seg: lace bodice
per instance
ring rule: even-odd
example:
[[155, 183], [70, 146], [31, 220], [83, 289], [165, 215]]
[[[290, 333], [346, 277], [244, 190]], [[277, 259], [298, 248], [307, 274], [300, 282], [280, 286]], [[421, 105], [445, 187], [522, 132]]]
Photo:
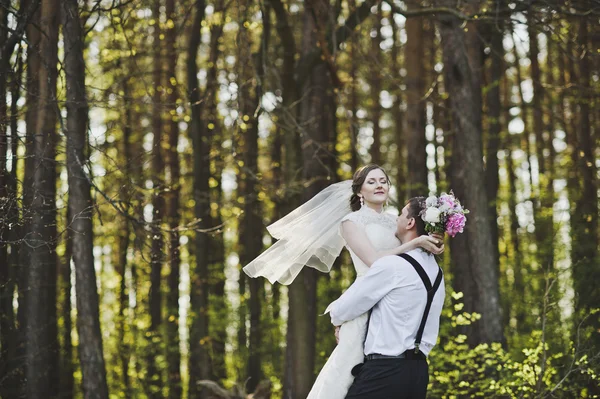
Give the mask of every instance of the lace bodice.
[[[396, 221], [397, 217], [390, 213], [385, 212], [379, 213], [369, 207], [363, 206], [360, 210], [350, 213], [343, 218], [342, 221], [350, 220], [362, 228], [363, 228], [373, 247], [378, 251], [390, 249], [401, 245], [400, 241], [396, 238], [395, 234], [397, 227]], [[369, 268], [350, 248], [346, 246], [349, 251], [358, 276], [365, 274]]]

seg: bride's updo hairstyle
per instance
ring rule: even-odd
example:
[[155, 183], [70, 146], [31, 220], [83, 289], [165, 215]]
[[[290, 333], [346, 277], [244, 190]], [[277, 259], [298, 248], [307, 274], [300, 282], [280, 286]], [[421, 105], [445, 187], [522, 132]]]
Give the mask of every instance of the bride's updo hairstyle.
[[380, 166], [376, 164], [368, 164], [356, 170], [353, 176], [352, 189], [352, 195], [350, 199], [350, 206], [353, 211], [358, 211], [361, 207], [360, 198], [358, 195], [369, 173], [374, 170], [379, 169], [384, 173], [387, 179], [388, 185], [392, 184], [386, 171]]

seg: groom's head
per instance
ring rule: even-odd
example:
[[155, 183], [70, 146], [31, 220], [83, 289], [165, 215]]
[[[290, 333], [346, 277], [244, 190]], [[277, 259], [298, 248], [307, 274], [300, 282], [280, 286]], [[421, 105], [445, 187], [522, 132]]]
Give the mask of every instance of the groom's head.
[[421, 217], [420, 214], [424, 207], [426, 198], [424, 197], [414, 197], [408, 200], [397, 220], [397, 237], [404, 243], [416, 238], [421, 235], [426, 235], [425, 226], [424, 222]]

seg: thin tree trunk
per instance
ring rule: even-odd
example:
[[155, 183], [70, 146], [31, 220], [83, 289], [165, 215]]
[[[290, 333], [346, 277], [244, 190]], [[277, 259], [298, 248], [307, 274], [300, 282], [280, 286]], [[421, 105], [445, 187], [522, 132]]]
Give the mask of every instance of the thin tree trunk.
[[[486, 34], [485, 29], [476, 21], [471, 21], [466, 24], [465, 35], [465, 39], [467, 50], [469, 66], [471, 70], [470, 81], [473, 92], [473, 104], [475, 108], [475, 121], [477, 128], [483, 131], [482, 127], [483, 103], [482, 88], [484, 85], [484, 38]], [[477, 2], [471, 2], [466, 4], [466, 9], [472, 12], [476, 12]]]
[[88, 155], [87, 147], [88, 109], [85, 88], [85, 68], [83, 52], [84, 44], [84, 34], [79, 17], [78, 2], [74, 0], [63, 1], [65, 54], [65, 68], [67, 88], [67, 159], [70, 196], [69, 206], [73, 219], [71, 225], [73, 236], [73, 257], [76, 271], [77, 325], [79, 340], [79, 355], [83, 378], [83, 392], [86, 399], [91, 398], [108, 399], [108, 392], [99, 319], [99, 306], [94, 265], [92, 216], [93, 206], [90, 190], [90, 183], [85, 171]]
[[[119, 215], [119, 222], [121, 226], [119, 230], [118, 243], [118, 255], [117, 269], [120, 275], [119, 294], [118, 326], [119, 334], [119, 355], [123, 390], [127, 398], [131, 397], [132, 393], [129, 373], [131, 350], [131, 346], [126, 339], [126, 329], [129, 305], [129, 293], [127, 289], [127, 271], [128, 261], [127, 254], [129, 250], [130, 242], [130, 228], [128, 218], [123, 215]], [[131, 142], [133, 121], [132, 98], [129, 77], [123, 77], [122, 87], [124, 100], [123, 107], [124, 118], [122, 129], [122, 147], [120, 148], [125, 162], [123, 166], [127, 180], [134, 180], [134, 168], [130, 165], [135, 164], [131, 152]], [[135, 280], [133, 265], [131, 270], [132, 278]], [[125, 193], [127, 199], [130, 200], [129, 195]]]
[[511, 29], [511, 36], [513, 40], [513, 49], [515, 61], [514, 60], [514, 65], [516, 72], [516, 78], [517, 80], [516, 85], [518, 90], [520, 102], [521, 118], [523, 122], [522, 144], [522, 146], [526, 151], [528, 175], [529, 179], [530, 190], [534, 190], [532, 167], [531, 148], [529, 137], [530, 133], [529, 114], [529, 106], [525, 101], [522, 84], [523, 80], [521, 72], [519, 52], [518, 54], [514, 30]]
[[[358, 39], [358, 35], [353, 34], [350, 39], [349, 61], [350, 63], [350, 78], [351, 82], [350, 89], [350, 109], [351, 113], [350, 124], [351, 146], [351, 153], [350, 166], [353, 172], [359, 168], [358, 140], [358, 136], [360, 128], [357, 114], [358, 108], [358, 77], [357, 77], [359, 49]], [[356, 9], [356, 0], [349, 0], [349, 7], [352, 12]], [[392, 49], [395, 49], [395, 45]]]
[[176, 10], [177, 0], [166, 0], [166, 20], [174, 22], [170, 26], [168, 23], [165, 34], [166, 50], [166, 66], [167, 108], [169, 117], [167, 125], [168, 133], [168, 145], [167, 160], [170, 179], [169, 184], [169, 199], [166, 217], [169, 223], [170, 230], [169, 235], [169, 274], [167, 279], [168, 291], [166, 301], [166, 338], [168, 395], [169, 399], [178, 399], [182, 397], [183, 392], [181, 380], [181, 361], [179, 333], [179, 293], [180, 271], [180, 235], [178, 229], [180, 222], [180, 174], [178, 147], [179, 139], [179, 133], [177, 113], [177, 101], [179, 97], [176, 73], [178, 59], [176, 46], [177, 34], [175, 28], [177, 19]]
[[[254, 62], [250, 51], [252, 47], [250, 33], [243, 25], [248, 19], [248, 3], [242, 3], [240, 14], [241, 25], [239, 38], [238, 71], [240, 94], [238, 98], [240, 113], [243, 116], [239, 134], [243, 141], [240, 145], [243, 150], [243, 166], [240, 171], [240, 178], [243, 182], [241, 195], [244, 199], [244, 210], [240, 223], [240, 265], [246, 265], [260, 254], [262, 247], [262, 236], [260, 227], [262, 224], [260, 203], [258, 199], [258, 118], [255, 114], [259, 100], [262, 95], [260, 83], [263, 79], [263, 60], [264, 50], [268, 45], [269, 26], [267, 14], [263, 8], [262, 14], [264, 23], [260, 47]], [[262, 332], [261, 314], [262, 310], [261, 302], [263, 297], [264, 279], [248, 279], [250, 294], [248, 304], [249, 308], [250, 322], [247, 372], [248, 380], [246, 384], [248, 392], [253, 392], [262, 378], [262, 352], [261, 348]], [[253, 71], [248, 66], [254, 63], [259, 75], [258, 79], [254, 80]]]
[[[281, 116], [279, 120], [282, 131], [282, 166], [284, 187], [282, 187], [283, 196], [280, 210], [281, 214], [286, 214], [299, 204], [298, 174], [302, 166], [301, 159], [302, 154], [297, 122], [297, 116], [299, 112], [298, 101], [298, 89], [295, 77], [295, 67], [296, 45], [292, 28], [289, 23], [289, 17], [281, 0], [270, 0], [277, 22], [276, 29], [279, 34], [283, 50], [283, 65], [281, 75], [282, 105], [280, 110]], [[298, 390], [299, 382], [297, 377], [298, 345], [292, 345], [297, 336], [295, 318], [288, 314], [283, 386], [283, 399], [292, 399], [298, 397]], [[291, 299], [292, 295], [288, 289], [288, 294]], [[294, 307], [290, 303], [290, 308]]]
[[[200, 30], [205, 13], [205, 0], [197, 0], [194, 4], [192, 28], [188, 44], [187, 73], [188, 95], [191, 106], [191, 117], [189, 133], [194, 148], [193, 169], [194, 181], [193, 185], [194, 195], [194, 215], [199, 221], [197, 226], [200, 230], [209, 228], [211, 223], [209, 186], [210, 168], [209, 149], [210, 151], [209, 133], [202, 121], [202, 108], [201, 95], [198, 83], [197, 74], [198, 70], [197, 61], [198, 52], [201, 39]], [[195, 265], [190, 274], [191, 287], [190, 292], [190, 328], [189, 385], [188, 394], [190, 398], [200, 398], [205, 397], [197, 382], [211, 377], [211, 365], [209, 353], [209, 318], [208, 311], [209, 307], [208, 298], [209, 290], [208, 277], [209, 273], [208, 262], [208, 251], [209, 237], [206, 232], [196, 231], [195, 236]]]
[[498, 265], [500, 260], [499, 249], [498, 215], [497, 208], [499, 180], [498, 151], [501, 145], [501, 114], [502, 110], [500, 94], [500, 85], [504, 70], [504, 56], [503, 39], [504, 31], [502, 22], [493, 22], [486, 28], [490, 30], [491, 41], [490, 46], [490, 66], [489, 75], [490, 79], [487, 89], [487, 116], [486, 120], [488, 133], [486, 147], [486, 166], [485, 173], [487, 193], [489, 204], [490, 226], [495, 259]]
[[[575, 295], [575, 309], [576, 313], [575, 326], [598, 305], [594, 298], [598, 298], [600, 290], [597, 285], [591, 282], [596, 281], [600, 276], [598, 265], [599, 260], [597, 181], [597, 173], [595, 165], [594, 144], [590, 120], [592, 93], [590, 87], [590, 50], [587, 18], [582, 18], [579, 23], [578, 34], [578, 42], [581, 46], [578, 82], [578, 106], [579, 124], [577, 132], [577, 149], [579, 153], [577, 160], [577, 166], [579, 178], [579, 189], [577, 195], [572, 202], [575, 208], [572, 212], [571, 227], [572, 248], [571, 255]], [[597, 317], [589, 317], [590, 326], [595, 332], [600, 328], [600, 322]], [[596, 348], [600, 348], [600, 339], [594, 335], [593, 342]]]
[[[303, 200], [308, 200], [328, 184], [328, 178], [335, 181], [335, 171], [331, 167], [332, 144], [330, 135], [335, 129], [333, 85], [326, 62], [319, 61], [310, 70], [302, 87], [300, 124], [304, 130], [303, 139], [303, 179], [309, 184], [304, 193]], [[306, 397], [312, 385], [314, 377], [316, 326], [316, 286], [317, 272], [313, 269], [305, 268], [289, 287], [289, 314], [288, 333], [289, 361], [293, 374], [291, 378], [292, 382], [291, 397], [295, 398]], [[324, 34], [330, 21], [330, 5], [324, 0], [311, 0], [306, 3], [303, 18], [302, 54], [307, 55], [315, 50], [319, 36]]]
[[[119, 221], [121, 226], [118, 239], [118, 269], [120, 279], [119, 284], [119, 298], [118, 321], [119, 341], [118, 345], [121, 377], [121, 381], [126, 397], [131, 397], [132, 390], [129, 372], [130, 367], [131, 347], [127, 335], [127, 322], [129, 314], [129, 293], [127, 289], [127, 269], [128, 261], [127, 257], [130, 241], [129, 237], [130, 233], [129, 222], [126, 217], [121, 216]], [[128, 143], [124, 144], [128, 147]]]
[[[512, 249], [511, 266], [514, 278], [514, 286], [509, 290], [522, 300], [517, 302], [506, 299], [507, 307], [504, 319], [509, 321], [513, 316], [516, 321], [516, 336], [520, 333], [525, 333], [526, 320], [527, 316], [525, 303], [527, 302], [527, 294], [525, 288], [525, 276], [519, 231], [520, 226], [516, 209], [517, 207], [517, 177], [515, 172], [513, 156], [513, 149], [515, 145], [511, 138], [518, 139], [518, 137], [512, 136], [508, 133], [505, 147], [506, 149], [506, 162], [508, 185], [508, 199], [510, 234], [510, 241]], [[511, 120], [510, 109], [511, 108], [509, 82], [508, 77], [504, 76], [504, 104], [503, 109], [504, 121], [504, 126], [508, 126], [509, 121]]]
[[58, 55], [59, 3], [55, 0], [49, 0], [42, 3], [40, 23], [41, 39], [39, 48], [41, 59], [39, 74], [39, 94], [40, 104], [37, 110], [33, 151], [35, 166], [32, 185], [33, 195], [31, 206], [32, 213], [31, 230], [25, 241], [30, 253], [28, 275], [26, 312], [28, 321], [26, 330], [27, 396], [31, 398], [44, 396], [52, 398], [58, 395], [58, 343], [56, 313], [56, 293], [57, 271], [56, 244], [57, 237], [56, 224], [56, 165], [55, 161], [57, 134], [56, 130], [57, 116], [56, 90]]
[[[64, 238], [65, 244], [65, 250], [62, 263], [60, 266], [60, 290], [62, 293], [62, 305], [60, 310], [62, 314], [62, 337], [60, 374], [59, 397], [62, 399], [72, 398], [74, 394], [74, 364], [72, 335], [73, 325], [71, 314], [72, 310], [71, 299], [72, 284], [71, 283], [71, 264], [73, 252], [73, 244], [72, 235], [68, 227]], [[73, 219], [70, 210], [71, 206], [67, 205], [67, 222]]]
[[[224, 229], [220, 228], [211, 234], [210, 279], [210, 292], [211, 314], [215, 316], [211, 321], [210, 328], [212, 359], [212, 378], [216, 381], [223, 382], [227, 379], [226, 348], [227, 330], [229, 326], [229, 313], [227, 297], [225, 293], [225, 254]], [[223, 24], [215, 24], [211, 27], [209, 65], [207, 76], [207, 91], [205, 96], [206, 106], [206, 115], [209, 128], [212, 132], [211, 147], [215, 154], [213, 165], [213, 175], [217, 183], [211, 190], [212, 202], [218, 205], [213, 217], [214, 226], [220, 226], [224, 223], [221, 214], [223, 206], [222, 172], [225, 166], [222, 144], [224, 137], [219, 121], [217, 108], [218, 104], [217, 94], [219, 89], [218, 74], [218, 62], [221, 55], [220, 46], [223, 29]], [[215, 15], [226, 13], [224, 1], [219, 0], [215, 6]]]
[[[10, 198], [8, 189], [9, 181], [9, 172], [6, 166], [8, 157], [8, 134], [7, 130], [8, 122], [6, 96], [8, 88], [7, 80], [10, 67], [10, 60], [5, 59], [5, 55], [0, 53], [0, 177], [0, 376], [9, 376], [9, 348], [13, 345], [12, 338], [14, 328], [13, 291], [14, 286], [11, 280], [11, 271], [8, 256], [8, 247], [10, 238], [10, 225], [9, 218], [11, 213], [12, 203], [16, 203], [16, 199]], [[5, 0], [0, 0], [0, 43], [4, 44], [8, 37], [8, 7], [11, 1]], [[0, 395], [7, 395], [9, 391], [5, 381], [0, 386]]]
[[443, 147], [438, 141], [438, 137], [444, 137], [440, 133], [443, 121], [441, 105], [441, 98], [439, 94], [440, 87], [438, 80], [438, 72], [434, 69], [438, 59], [438, 46], [436, 42], [436, 31], [434, 21], [428, 21], [427, 38], [427, 55], [429, 62], [427, 66], [428, 76], [428, 84], [430, 87], [430, 102], [432, 111], [431, 118], [431, 122], [433, 134], [430, 143], [433, 147], [434, 174], [435, 178], [437, 192], [445, 192], [446, 186], [443, 175], [443, 157], [438, 156], [438, 149], [443, 151]]
[[[273, 284], [271, 287], [271, 319], [270, 338], [271, 346], [269, 347], [272, 366], [275, 375], [282, 375], [283, 371], [283, 356], [281, 356], [282, 336], [280, 327], [281, 319], [281, 284]], [[273, 200], [274, 204], [274, 209], [272, 219], [272, 223], [283, 217], [283, 198], [281, 192], [283, 186], [282, 145], [283, 140], [282, 135], [282, 128], [276, 127], [273, 132], [273, 139], [270, 152], [271, 156], [273, 182], [272, 190], [276, 194]], [[276, 243], [276, 239], [272, 238], [272, 244]]]
[[[9, 172], [7, 168], [8, 150], [8, 124], [7, 107], [8, 71], [10, 67], [10, 60], [6, 59], [4, 54], [0, 54], [0, 312], [0, 375], [6, 375], [8, 364], [8, 354], [7, 350], [10, 339], [10, 333], [13, 329], [12, 308], [13, 292], [8, 291], [10, 280], [10, 271], [8, 259], [8, 246], [10, 230], [8, 219], [10, 214], [11, 200], [8, 194], [8, 180]], [[8, 12], [11, 1], [5, 0], [0, 0], [0, 42], [3, 47], [8, 37]], [[0, 387], [0, 394], [3, 390], [3, 383]]]
[[[467, 224], [465, 234], [455, 238], [467, 243], [469, 257], [466, 264], [455, 264], [456, 267], [466, 270], [472, 277], [475, 284], [473, 291], [463, 291], [466, 298], [479, 298], [475, 308], [483, 317], [474, 327], [478, 330], [478, 342], [504, 342], [498, 284], [498, 266], [494, 259], [492, 239], [489, 223], [487, 192], [481, 188], [485, 186], [481, 134], [479, 128], [474, 89], [470, 82], [471, 72], [468, 61], [464, 31], [460, 27], [461, 22], [454, 16], [439, 16], [439, 21], [444, 59], [445, 78], [450, 98], [456, 138], [454, 142], [452, 180], [455, 192], [472, 212], [472, 216]], [[452, 6], [452, 1], [448, 0], [445, 5]], [[461, 160], [462, 167], [458, 167], [458, 160]]]
[[[514, 255], [512, 259], [513, 264], [512, 266], [514, 278], [514, 294], [519, 298], [521, 298], [521, 302], [526, 302], [527, 295], [526, 291], [524, 271], [521, 252], [521, 245], [518, 231], [520, 227], [517, 214], [516, 207], [517, 203], [516, 198], [517, 193], [516, 185], [517, 179], [514, 168], [514, 163], [511, 149], [508, 149], [506, 158], [509, 183], [509, 199], [508, 203], [510, 212], [510, 225], [512, 249]], [[513, 303], [511, 312], [515, 317], [517, 326], [516, 328], [517, 334], [527, 332], [527, 318], [526, 305], [523, 303]]]
[[[529, 57], [531, 65], [531, 77], [533, 84], [533, 98], [532, 102], [533, 122], [533, 129], [536, 143], [535, 152], [538, 168], [538, 184], [535, 188], [534, 212], [535, 232], [540, 279], [544, 270], [553, 270], [554, 259], [553, 252], [553, 242], [554, 238], [552, 218], [553, 214], [553, 192], [552, 179], [548, 172], [546, 158], [544, 154], [545, 142], [549, 140], [548, 133], [544, 132], [543, 107], [545, 94], [542, 83], [542, 79], [538, 57], [539, 53], [538, 37], [535, 28], [536, 20], [531, 13], [528, 17], [529, 49]], [[547, 190], [549, 183], [550, 191]], [[544, 294], [540, 291], [539, 295]]]
[[39, 69], [41, 64], [40, 51], [40, 45], [41, 35], [39, 29], [41, 11], [38, 7], [26, 29], [26, 35], [28, 43], [26, 57], [26, 68], [27, 72], [26, 81], [26, 114], [25, 119], [26, 127], [24, 173], [22, 188], [23, 192], [21, 232], [20, 237], [22, 249], [19, 254], [19, 264], [29, 266], [20, 268], [18, 276], [18, 310], [17, 317], [19, 328], [17, 358], [21, 360], [16, 365], [20, 388], [19, 390], [24, 396], [26, 391], [27, 371], [28, 366], [26, 360], [27, 344], [27, 318], [28, 300], [30, 296], [28, 278], [31, 253], [25, 241], [31, 230], [32, 206], [34, 193], [33, 186], [33, 177], [35, 164], [33, 142], [37, 129], [37, 116], [39, 103], [40, 83]]
[[[425, 108], [425, 70], [424, 66], [425, 60], [424, 40], [425, 34], [423, 17], [412, 17], [406, 19], [405, 26], [406, 36], [405, 61], [406, 75], [404, 79], [406, 87], [406, 111], [404, 121], [404, 132], [406, 136], [407, 156], [406, 196], [409, 198], [427, 193], [426, 139], [425, 132], [426, 115]], [[421, 3], [417, 0], [411, 0], [406, 3], [408, 9], [418, 8]]]
[[383, 65], [380, 46], [382, 41], [381, 36], [381, 20], [382, 18], [381, 3], [380, 3], [374, 16], [374, 25], [371, 36], [370, 61], [370, 67], [372, 70], [369, 76], [369, 82], [371, 98], [371, 121], [373, 125], [373, 142], [369, 150], [371, 157], [371, 162], [377, 164], [381, 164], [382, 160], [381, 155], [381, 133], [380, 122], [382, 115], [382, 107], [380, 101], [380, 95], [382, 87], [382, 72]]
[[20, 397], [21, 384], [20, 383], [18, 350], [19, 342], [18, 326], [13, 304], [15, 288], [18, 283], [20, 242], [20, 217], [17, 186], [17, 176], [18, 144], [20, 140], [18, 136], [17, 128], [19, 117], [18, 103], [21, 95], [20, 88], [22, 83], [23, 67], [22, 46], [17, 53], [17, 66], [10, 83], [11, 99], [10, 115], [11, 143], [10, 149], [12, 154], [11, 169], [7, 176], [7, 194], [8, 202], [3, 205], [7, 207], [8, 214], [5, 222], [8, 227], [8, 234], [7, 239], [10, 246], [10, 253], [6, 258], [6, 283], [0, 282], [0, 310], [2, 322], [0, 326], [2, 339], [0, 356], [5, 362], [0, 368], [0, 375], [6, 376], [0, 392], [0, 396], [13, 397]]
[[400, 67], [401, 63], [399, 50], [400, 46], [399, 31], [399, 27], [391, 14], [390, 23], [392, 30], [392, 36], [393, 44], [391, 48], [391, 73], [393, 77], [393, 86], [391, 90], [394, 97], [392, 111], [394, 126], [394, 137], [397, 148], [396, 155], [397, 159], [396, 162], [397, 168], [396, 179], [397, 195], [398, 204], [403, 204], [407, 200], [405, 187], [407, 179], [406, 164], [406, 154], [405, 135], [403, 129], [404, 115], [402, 109], [402, 96], [403, 92], [401, 88], [402, 78], [400, 71]]
[[156, 359], [162, 351], [162, 342], [160, 328], [162, 324], [162, 294], [161, 289], [164, 240], [162, 229], [165, 209], [164, 188], [164, 171], [165, 165], [162, 146], [163, 137], [162, 104], [163, 100], [162, 96], [164, 80], [163, 78], [162, 53], [161, 0], [153, 0], [152, 11], [155, 22], [153, 26], [153, 73], [152, 118], [153, 145], [151, 166], [153, 171], [152, 178], [153, 183], [152, 200], [151, 244], [150, 263], [150, 288], [149, 299], [150, 327], [147, 335], [149, 347], [146, 354], [148, 373], [146, 379], [148, 383], [147, 387], [152, 398], [162, 398], [163, 376]]
[[276, 29], [280, 36], [283, 49], [283, 64], [281, 76], [282, 103], [280, 125], [284, 131], [283, 138], [283, 168], [286, 186], [284, 190], [284, 214], [292, 210], [299, 204], [298, 197], [300, 191], [298, 187], [299, 174], [302, 167], [300, 135], [297, 118], [299, 112], [298, 101], [299, 97], [297, 83], [295, 79], [295, 67], [296, 45], [292, 28], [289, 22], [289, 18], [281, 0], [270, 0], [277, 22]]
[[[128, 349], [129, 370], [135, 371], [127, 376], [132, 378], [130, 385], [131, 392], [140, 392], [140, 387], [145, 388], [142, 378], [143, 350], [145, 346], [143, 342], [145, 333], [143, 327], [133, 321], [143, 317], [147, 317], [148, 313], [143, 306], [145, 290], [142, 285], [143, 269], [139, 266], [147, 262], [140, 250], [145, 244], [146, 233], [142, 224], [136, 224], [131, 225], [133, 236], [126, 235], [133, 240], [127, 243], [127, 247], [131, 247], [134, 251], [133, 259], [125, 264], [130, 266], [131, 284], [128, 288], [130, 292], [128, 296], [133, 298], [133, 304], [129, 310], [128, 319], [131, 332], [132, 342]], [[125, 82], [130, 89], [129, 97], [125, 97], [129, 104], [125, 109], [125, 123], [130, 129], [124, 130], [124, 134], [128, 137], [125, 148], [128, 159], [126, 171], [134, 186], [140, 187], [147, 178], [143, 165], [147, 162], [147, 153], [143, 147], [143, 138], [145, 134], [145, 129], [135, 129], [141, 125], [143, 110], [135, 107], [135, 103], [138, 98], [135, 93], [135, 79], [130, 79]], [[143, 208], [145, 201], [144, 195], [134, 188], [131, 192], [130, 202], [133, 213], [139, 219], [143, 219]], [[128, 63], [130, 68], [134, 67], [136, 60], [131, 58]], [[123, 247], [125, 247], [125, 237], [122, 237]], [[121, 359], [123, 364], [126, 359]]]

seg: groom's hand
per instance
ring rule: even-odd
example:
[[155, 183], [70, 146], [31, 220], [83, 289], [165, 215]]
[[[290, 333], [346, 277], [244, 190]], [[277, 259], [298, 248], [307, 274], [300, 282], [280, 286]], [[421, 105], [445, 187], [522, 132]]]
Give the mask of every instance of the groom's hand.
[[336, 343], [339, 344], [339, 334], [340, 326], [336, 326], [334, 332], [335, 337], [336, 339]]

